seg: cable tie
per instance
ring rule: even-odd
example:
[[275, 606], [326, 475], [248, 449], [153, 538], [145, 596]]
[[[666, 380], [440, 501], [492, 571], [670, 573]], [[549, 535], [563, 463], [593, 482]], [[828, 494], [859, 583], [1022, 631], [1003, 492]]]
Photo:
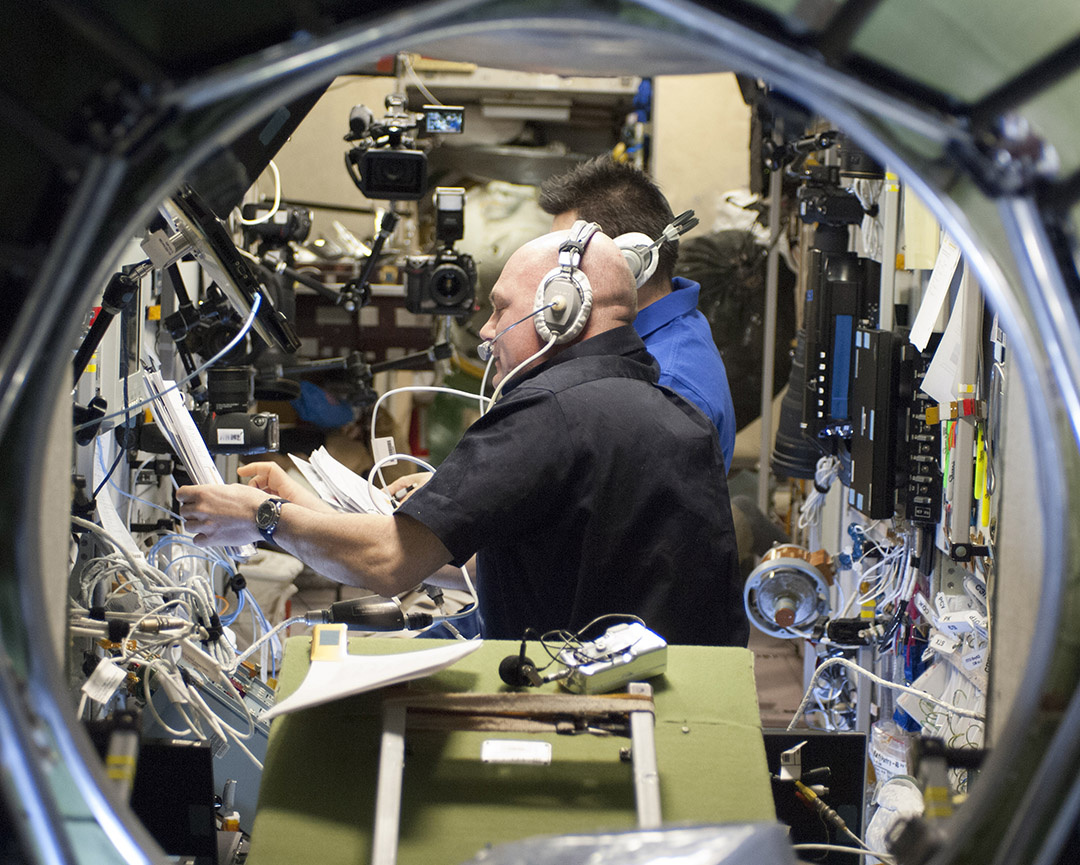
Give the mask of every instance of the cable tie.
[[115, 643], [121, 643], [125, 637], [129, 634], [131, 629], [129, 623], [118, 619], [109, 619], [107, 622], [107, 633], [109, 641]]
[[224, 631], [219, 617], [217, 613], [213, 613], [210, 617], [210, 626], [206, 628], [208, 636], [205, 642], [217, 642], [223, 635]]
[[205, 630], [207, 636], [201, 639], [203, 643], [215, 642], [221, 638], [224, 632], [217, 612], [211, 614], [209, 624], [207, 624], [204, 618], [200, 615], [195, 615], [196, 623]]

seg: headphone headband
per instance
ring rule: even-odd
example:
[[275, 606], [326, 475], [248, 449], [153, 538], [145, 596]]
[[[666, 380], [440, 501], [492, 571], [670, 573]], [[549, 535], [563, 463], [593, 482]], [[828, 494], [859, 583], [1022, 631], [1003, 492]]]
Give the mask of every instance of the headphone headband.
[[558, 257], [559, 266], [563, 268], [578, 268], [587, 247], [593, 236], [602, 230], [598, 223], [578, 220], [572, 226], [570, 236], [560, 245]]

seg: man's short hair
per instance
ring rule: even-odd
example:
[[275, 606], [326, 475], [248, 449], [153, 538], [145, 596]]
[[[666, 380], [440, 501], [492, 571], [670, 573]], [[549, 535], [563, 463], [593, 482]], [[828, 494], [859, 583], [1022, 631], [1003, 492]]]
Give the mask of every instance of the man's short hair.
[[[655, 182], [639, 169], [631, 165], [617, 162], [605, 154], [582, 163], [562, 174], [548, 178], [540, 186], [539, 205], [546, 213], [556, 216], [574, 210], [579, 218], [598, 223], [606, 235], [612, 237], [631, 232], [641, 232], [655, 240], [673, 219], [673, 213], [667, 200]], [[671, 279], [677, 255], [677, 241], [660, 245], [657, 273], [666, 278]]]

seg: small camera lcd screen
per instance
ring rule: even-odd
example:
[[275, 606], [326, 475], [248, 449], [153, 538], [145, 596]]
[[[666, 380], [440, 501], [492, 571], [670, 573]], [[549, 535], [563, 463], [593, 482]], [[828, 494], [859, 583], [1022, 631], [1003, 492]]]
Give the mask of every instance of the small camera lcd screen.
[[423, 109], [425, 122], [425, 132], [429, 134], [453, 134], [463, 132], [464, 124], [464, 108], [460, 106], [445, 106], [425, 105]]

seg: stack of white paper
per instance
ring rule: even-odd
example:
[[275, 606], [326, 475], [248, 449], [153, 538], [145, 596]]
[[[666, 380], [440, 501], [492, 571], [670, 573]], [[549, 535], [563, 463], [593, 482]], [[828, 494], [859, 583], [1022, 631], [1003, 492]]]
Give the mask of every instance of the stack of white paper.
[[377, 513], [387, 514], [392, 512], [391, 499], [381, 490], [369, 485], [367, 480], [359, 476], [329, 454], [323, 446], [312, 453], [308, 462], [294, 455], [289, 455], [293, 462], [320, 497], [338, 509], [346, 512]]
[[278, 716], [390, 685], [423, 677], [448, 667], [482, 646], [482, 640], [469, 640], [429, 649], [402, 652], [389, 655], [346, 655], [338, 660], [313, 660], [303, 682], [297, 690], [261, 715], [259, 720], [268, 721]]
[[341, 511], [347, 510], [337, 498], [332, 488], [323, 478], [311, 463], [301, 457], [291, 453], [288, 456], [319, 497], [332, 506]]
[[[148, 397], [153, 397], [150, 407], [156, 423], [166, 437], [177, 456], [188, 472], [193, 482], [199, 484], [222, 484], [223, 480], [190, 414], [184, 405], [179, 390], [174, 386], [174, 382], [163, 379], [158, 370], [144, 370], [143, 381]], [[254, 545], [249, 544], [238, 547], [225, 547], [224, 551], [229, 557], [247, 559], [256, 553]]]

